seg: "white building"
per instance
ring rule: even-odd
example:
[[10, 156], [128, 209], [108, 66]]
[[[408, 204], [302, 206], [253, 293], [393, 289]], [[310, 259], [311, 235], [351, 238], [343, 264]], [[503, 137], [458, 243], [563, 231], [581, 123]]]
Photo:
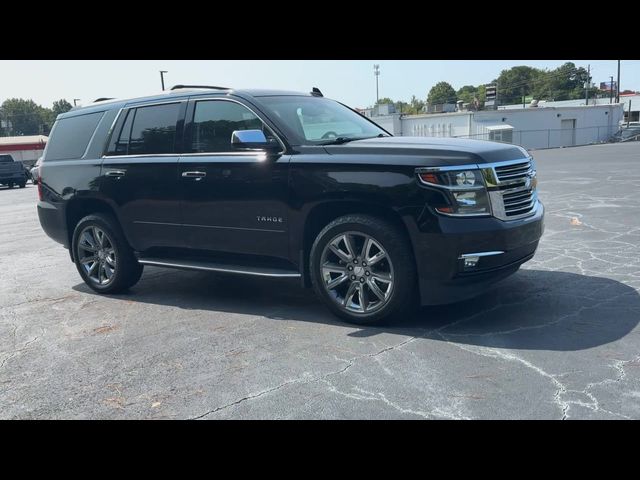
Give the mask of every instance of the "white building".
[[402, 116], [398, 114], [371, 118], [381, 126], [395, 135], [401, 136], [438, 137], [457, 137], [499, 141], [518, 144], [531, 149], [549, 148], [597, 143], [607, 141], [619, 130], [619, 125], [623, 118], [623, 104], [605, 104], [600, 105], [534, 108], [515, 108], [490, 111], [464, 112]]
[[27, 166], [33, 165], [42, 154], [47, 142], [48, 137], [43, 135], [35, 135], [31, 136], [0, 137], [0, 154], [10, 154], [15, 161], [21, 161]]
[[[623, 106], [624, 110], [624, 122], [640, 122], [640, 94], [621, 94], [619, 101]], [[528, 105], [524, 108], [540, 108], [557, 107], [578, 106], [582, 106], [586, 105], [586, 101], [583, 97], [582, 99], [559, 101], [539, 101], [536, 107], [532, 107]], [[611, 98], [589, 98], [588, 105], [606, 105], [610, 104]], [[522, 104], [517, 105], [510, 105], [500, 106], [499, 109], [522, 109]]]

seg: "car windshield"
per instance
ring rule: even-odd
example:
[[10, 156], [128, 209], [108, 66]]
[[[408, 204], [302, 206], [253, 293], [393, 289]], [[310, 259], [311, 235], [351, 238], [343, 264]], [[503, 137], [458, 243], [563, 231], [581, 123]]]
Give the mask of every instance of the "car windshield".
[[297, 145], [311, 144], [318, 145], [336, 143], [343, 143], [352, 140], [390, 135], [375, 124], [356, 112], [335, 101], [321, 97], [299, 96], [265, 96], [258, 99], [271, 111], [273, 120], [278, 124], [292, 144]]

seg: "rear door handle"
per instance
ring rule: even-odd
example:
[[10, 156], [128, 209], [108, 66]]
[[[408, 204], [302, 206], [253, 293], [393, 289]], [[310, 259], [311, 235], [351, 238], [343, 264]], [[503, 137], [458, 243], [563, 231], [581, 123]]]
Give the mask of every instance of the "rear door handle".
[[119, 178], [124, 176], [126, 173], [125, 171], [119, 170], [112, 170], [108, 171], [104, 174], [108, 177], [115, 177]]
[[206, 177], [206, 172], [198, 171], [184, 171], [186, 172], [182, 172], [182, 177], [187, 178], [194, 178], [199, 179], [205, 177]]

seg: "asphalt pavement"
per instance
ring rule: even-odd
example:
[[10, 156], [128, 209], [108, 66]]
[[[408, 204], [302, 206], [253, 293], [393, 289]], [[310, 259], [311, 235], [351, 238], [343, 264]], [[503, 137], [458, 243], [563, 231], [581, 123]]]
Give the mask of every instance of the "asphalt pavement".
[[536, 256], [516, 274], [478, 298], [452, 305], [424, 308], [394, 327], [360, 328], [337, 321], [300, 282], [148, 268], [139, 283], [127, 295], [99, 296], [88, 289], [82, 282], [65, 249], [48, 238], [40, 228], [35, 207], [37, 191], [30, 183], [25, 189], [0, 187], [0, 419], [116, 418], [237, 419], [605, 419], [640, 419], [640, 142], [536, 151], [540, 197], [546, 207], [546, 230]]

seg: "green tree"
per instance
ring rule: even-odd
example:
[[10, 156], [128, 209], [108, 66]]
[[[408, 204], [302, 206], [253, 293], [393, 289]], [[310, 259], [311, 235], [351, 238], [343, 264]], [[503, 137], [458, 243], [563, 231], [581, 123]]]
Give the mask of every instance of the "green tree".
[[502, 71], [497, 79], [493, 81], [497, 86], [497, 91], [498, 101], [500, 105], [521, 103], [523, 95], [528, 96], [532, 94], [534, 87], [539, 81], [545, 72], [539, 69], [527, 66], [517, 66]]
[[432, 105], [448, 103], [455, 103], [457, 98], [456, 92], [450, 84], [443, 81], [438, 83], [430, 89], [427, 98], [427, 103]]
[[387, 97], [382, 97], [384, 98], [380, 98], [376, 103], [376, 105], [389, 104], [394, 104], [394, 101], [391, 99]]
[[4, 134], [15, 135], [28, 135], [47, 134], [50, 129], [50, 110], [42, 107], [31, 100], [14, 98], [5, 100], [0, 108], [2, 120], [10, 122], [11, 128], [5, 130]]
[[[542, 72], [540, 81], [535, 86], [532, 92], [534, 97], [538, 99], [551, 100], [565, 100], [578, 99], [584, 97], [585, 93], [585, 83], [590, 82], [587, 70], [581, 67], [577, 67], [573, 62], [567, 62], [554, 70]], [[590, 88], [590, 96], [595, 93], [595, 89]]]
[[63, 113], [65, 113], [72, 109], [74, 107], [65, 99], [60, 99], [62, 100], [54, 101], [53, 104], [52, 111], [54, 118], [54, 119], [59, 115]]

